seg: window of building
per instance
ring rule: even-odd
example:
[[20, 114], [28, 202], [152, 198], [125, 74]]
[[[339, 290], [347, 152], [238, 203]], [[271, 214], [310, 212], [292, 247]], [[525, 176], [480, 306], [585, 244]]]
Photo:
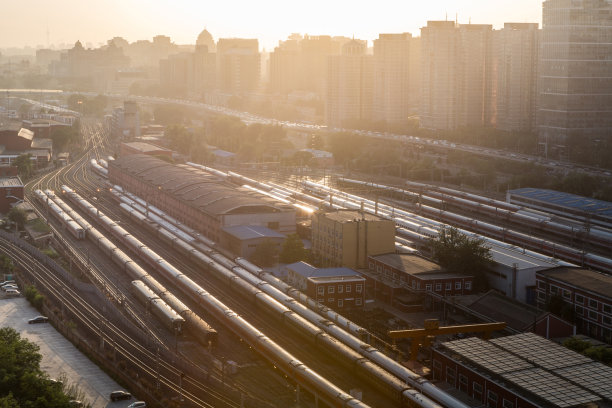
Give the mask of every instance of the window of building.
[[575, 303], [584, 304], [584, 297], [582, 295], [576, 294], [575, 297]]
[[432, 291], [432, 284], [426, 284], [426, 291]]
[[566, 299], [571, 299], [571, 292], [569, 290], [565, 290], [565, 288], [562, 292], [562, 297]]
[[335, 293], [335, 287], [331, 285], [329, 286], [328, 287], [328, 294], [332, 294]]
[[452, 286], [451, 282], [447, 282], [445, 286], [445, 290], [449, 291], [452, 290]]
[[462, 391], [466, 393], [468, 392], [468, 380], [467, 376], [463, 375], [464, 374], [459, 374], [458, 379], [459, 377], [459, 387], [460, 391]]
[[497, 393], [494, 392], [490, 390], [488, 390], [487, 395], [487, 406], [490, 407], [497, 407], [498, 397]]
[[603, 322], [605, 325], [612, 326], [612, 317], [607, 316], [603, 316]]
[[604, 304], [603, 303], [602, 309], [604, 313], [608, 314], [612, 314], [612, 305]]
[[440, 283], [436, 283], [435, 288], [436, 291], [441, 291], [442, 289], [442, 285]]
[[538, 299], [543, 300], [547, 299], [546, 298], [546, 297], [545, 293], [541, 292], [537, 292]]
[[324, 302], [324, 298], [318, 298], [317, 301], [318, 303], [323, 304]]
[[361, 284], [356, 284], [356, 293], [362, 293], [363, 285]]
[[413, 279], [411, 283], [412, 289], [416, 289], [416, 280]]
[[598, 320], [598, 315], [596, 311], [589, 310], [588, 313], [588, 315], [589, 319], [596, 320]]
[[317, 289], [317, 293], [320, 295], [324, 295], [325, 291], [325, 288], [322, 286], [318, 286]]
[[537, 287], [540, 289], [545, 290], [546, 288], [546, 283], [541, 281], [538, 281], [537, 283]]
[[555, 294], [559, 293], [558, 292], [558, 288], [555, 286], [551, 285], [550, 288], [550, 293]]
[[351, 291], [351, 285], [347, 284], [345, 287], [346, 291], [346, 293], [350, 293]]
[[482, 401], [482, 394], [483, 390], [482, 385], [476, 382], [473, 382], [473, 398], [479, 401]]
[[456, 283], [455, 281], [455, 288], [456, 290], [460, 290], [462, 286], [462, 285], [461, 281], [457, 281]]
[[419, 281], [417, 281], [417, 290], [420, 290], [421, 288], [421, 282]]
[[511, 401], [504, 398], [503, 400], [502, 407], [505, 408], [514, 408], [514, 403]]
[[360, 298], [356, 298], [355, 301], [355, 305], [357, 306], [361, 306], [362, 304], [362, 299]]
[[465, 284], [465, 290], [471, 290], [472, 282], [470, 281], [466, 281]]
[[343, 306], [343, 299], [339, 299], [337, 304], [339, 308], [342, 308]]
[[375, 268], [375, 264], [373, 262], [369, 262], [369, 268], [370, 270], [374, 270]]
[[328, 302], [329, 304], [333, 304], [335, 300], [334, 298], [328, 298]]
[[583, 317], [584, 315], [584, 311], [583, 307], [579, 306], [576, 306], [576, 316], [579, 317]]
[[588, 304], [589, 307], [597, 310], [598, 304], [597, 300], [591, 299], [589, 299]]
[[433, 379], [436, 380], [440, 380], [441, 378], [441, 372], [442, 368], [441, 364], [438, 360], [434, 360], [433, 363]]
[[450, 367], [447, 367], [446, 370], [446, 382], [451, 385], [454, 386], [455, 384], [455, 370]]

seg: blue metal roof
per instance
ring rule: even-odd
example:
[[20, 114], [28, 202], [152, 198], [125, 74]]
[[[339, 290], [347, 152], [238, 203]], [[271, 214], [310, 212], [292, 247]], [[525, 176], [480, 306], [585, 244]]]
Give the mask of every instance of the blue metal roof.
[[580, 210], [586, 213], [598, 214], [608, 217], [612, 217], [612, 202], [603, 201], [567, 193], [544, 189], [530, 188], [523, 188], [508, 191], [511, 195], [516, 195], [554, 205], [569, 208]]
[[262, 226], [255, 226], [241, 225], [240, 226], [236, 226], [226, 227], [222, 230], [233, 236], [241, 240], [245, 240], [259, 238], [285, 238], [285, 235], [278, 232]]
[[344, 267], [326, 268], [317, 268], [307, 263], [302, 261], [287, 265], [286, 268], [291, 270], [300, 275], [306, 278], [313, 277], [328, 277], [361, 276], [360, 274], [353, 270], [349, 268]]

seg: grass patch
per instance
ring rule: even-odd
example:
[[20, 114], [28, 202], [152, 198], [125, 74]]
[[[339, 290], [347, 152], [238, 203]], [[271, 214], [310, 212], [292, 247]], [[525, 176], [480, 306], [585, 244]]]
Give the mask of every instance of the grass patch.
[[38, 233], [47, 233], [51, 232], [51, 230], [47, 224], [40, 218], [36, 218], [36, 219], [29, 221], [27, 225], [34, 231]]

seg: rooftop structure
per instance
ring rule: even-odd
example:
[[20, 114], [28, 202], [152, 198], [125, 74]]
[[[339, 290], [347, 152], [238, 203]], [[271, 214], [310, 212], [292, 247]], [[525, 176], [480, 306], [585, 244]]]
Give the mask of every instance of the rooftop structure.
[[[504, 399], [503, 406], [556, 407], [576, 407], [595, 402], [601, 406], [608, 405], [612, 400], [612, 368], [604, 365], [532, 333], [524, 333], [486, 341], [475, 337], [444, 343], [434, 350], [434, 377], [441, 378], [446, 377], [446, 381], [463, 390], [478, 400], [496, 406], [499, 400]], [[454, 380], [458, 375], [458, 382]]]

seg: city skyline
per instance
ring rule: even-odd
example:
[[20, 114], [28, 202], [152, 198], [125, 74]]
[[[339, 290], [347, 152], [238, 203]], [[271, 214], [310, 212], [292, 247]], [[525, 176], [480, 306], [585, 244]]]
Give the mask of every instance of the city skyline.
[[332, 3], [316, 0], [307, 8], [300, 8], [296, 3], [268, 1], [256, 3], [239, 1], [204, 5], [194, 0], [185, 0], [180, 3], [183, 7], [170, 7], [165, 0], [134, 0], [123, 2], [117, 0], [82, 2], [75, 0], [64, 0], [50, 8], [47, 3], [40, 0], [29, 0], [17, 3], [10, 3], [4, 6], [5, 15], [27, 15], [27, 22], [18, 18], [7, 20], [0, 28], [0, 47], [38, 47], [80, 41], [84, 44], [90, 43], [95, 46], [119, 35], [131, 42], [151, 38], [157, 34], [168, 35], [176, 44], [192, 44], [204, 27], [217, 39], [226, 37], [258, 38], [262, 49], [270, 50], [292, 33], [351, 36], [372, 41], [381, 33], [411, 32], [414, 36], [420, 36], [420, 28], [426, 26], [428, 20], [457, 20], [461, 23], [491, 24], [496, 28], [501, 28], [505, 22], [528, 22], [541, 23], [542, 2], [533, 0], [499, 1], [474, 0], [463, 2], [460, 7], [452, 0], [437, 0], [426, 4], [398, 6], [393, 0], [383, 0], [376, 3], [376, 7], [366, 7], [364, 2], [337, 1]]

